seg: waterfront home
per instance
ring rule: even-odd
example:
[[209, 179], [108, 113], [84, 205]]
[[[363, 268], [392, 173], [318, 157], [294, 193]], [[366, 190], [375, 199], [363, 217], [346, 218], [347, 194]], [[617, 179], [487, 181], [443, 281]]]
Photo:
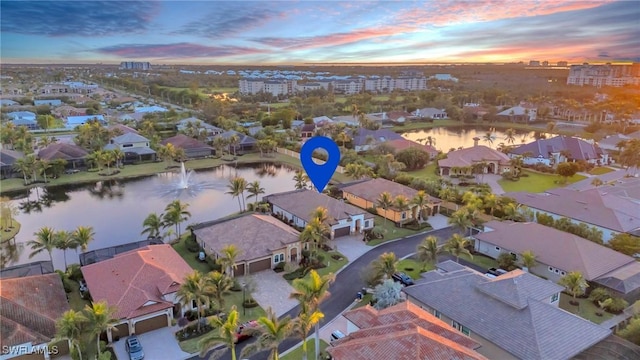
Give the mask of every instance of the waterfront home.
[[578, 138], [570, 137], [561, 135], [546, 139], [540, 139], [530, 143], [513, 148], [509, 153], [510, 157], [522, 156], [524, 164], [543, 164], [549, 166], [554, 166], [562, 162], [567, 162], [584, 161], [596, 165], [603, 165], [609, 162], [608, 154], [604, 153], [601, 148], [597, 145]]
[[402, 139], [401, 135], [387, 129], [371, 130], [363, 128], [359, 128], [351, 131], [352, 142], [355, 150], [358, 152], [366, 151], [374, 149], [381, 144], [393, 140]]
[[1, 148], [0, 149], [0, 174], [2, 179], [12, 177], [18, 173], [14, 170], [14, 165], [18, 159], [24, 158], [25, 156], [23, 152]]
[[254, 138], [243, 133], [238, 132], [234, 130], [230, 130], [223, 133], [214, 136], [214, 141], [216, 137], [220, 137], [228, 141], [230, 141], [234, 135], [236, 136], [238, 141], [234, 144], [228, 144], [228, 151], [232, 154], [243, 154], [255, 151], [256, 149], [257, 140]]
[[519, 105], [512, 107], [505, 110], [495, 115], [503, 121], [518, 122], [522, 122], [526, 123], [535, 121], [537, 117], [537, 108], [524, 105]]
[[424, 119], [432, 119], [437, 120], [446, 119], [448, 116], [444, 109], [430, 108], [420, 108], [411, 113], [415, 118]]
[[474, 166], [481, 166], [480, 173], [489, 174], [501, 174], [510, 170], [510, 158], [505, 154], [499, 151], [483, 145], [478, 145], [479, 138], [474, 138], [474, 146], [458, 150], [448, 152], [446, 158], [438, 160], [438, 164], [441, 176], [464, 175], [474, 175]]
[[174, 136], [166, 139], [161, 142], [162, 145], [172, 144], [176, 148], [184, 149], [186, 157], [189, 159], [200, 158], [210, 156], [214, 154], [214, 149], [210, 146], [198, 140], [188, 136], [184, 134], [178, 134]]
[[403, 138], [399, 139], [391, 140], [386, 143], [386, 144], [393, 148], [396, 154], [401, 151], [410, 148], [415, 148], [423, 151], [429, 154], [429, 159], [434, 159], [439, 153], [437, 149], [430, 145], [424, 145], [414, 141]]
[[218, 127], [214, 126], [194, 117], [183, 119], [176, 123], [176, 127], [177, 131], [185, 131], [191, 128], [197, 130], [197, 133], [204, 133], [207, 137], [214, 136], [220, 134], [224, 132], [224, 130]]
[[109, 150], [120, 149], [125, 155], [124, 162], [129, 163], [145, 161], [154, 161], [156, 158], [156, 153], [150, 146], [150, 140], [136, 133], [128, 132], [122, 135], [117, 136], [110, 140], [110, 143], [105, 146], [103, 150]]
[[74, 144], [62, 143], [54, 143], [40, 150], [37, 155], [38, 159], [50, 161], [58, 159], [63, 159], [67, 161], [67, 167], [74, 169], [82, 167], [85, 165], [85, 158], [89, 153], [83, 148]]

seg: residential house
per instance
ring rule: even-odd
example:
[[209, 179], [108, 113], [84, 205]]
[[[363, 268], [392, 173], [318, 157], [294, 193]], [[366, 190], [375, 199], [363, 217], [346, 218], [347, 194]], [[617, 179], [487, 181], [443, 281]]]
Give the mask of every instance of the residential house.
[[58, 99], [42, 99], [38, 100], [34, 100], [34, 106], [40, 106], [45, 105], [53, 107], [61, 106], [62, 105], [62, 101]]
[[592, 287], [599, 286], [608, 288], [612, 294], [623, 297], [631, 303], [640, 298], [640, 263], [633, 258], [591, 241], [569, 233], [535, 223], [517, 223], [509, 221], [502, 222], [493, 220], [484, 224], [485, 231], [475, 235], [474, 249], [478, 252], [496, 259], [501, 253], [506, 252], [511, 254], [519, 261], [523, 252], [531, 251], [535, 254], [537, 265], [527, 270], [532, 273], [556, 282], [569, 272], [576, 271], [580, 272], [586, 280], [592, 283]]
[[17, 160], [25, 157], [24, 153], [18, 151], [0, 148], [0, 175], [2, 179], [14, 177], [12, 176], [17, 173], [14, 168], [14, 164], [15, 164]]
[[225, 246], [232, 244], [239, 248], [240, 254], [236, 259], [236, 267], [234, 271], [235, 277], [271, 269], [281, 262], [288, 262], [297, 263], [302, 249], [298, 231], [269, 215], [249, 214], [231, 219], [218, 220], [192, 225], [192, 233], [207, 255], [218, 257]]
[[439, 153], [437, 149], [430, 145], [424, 145], [414, 141], [403, 138], [399, 139], [391, 140], [385, 143], [395, 150], [396, 153], [403, 150], [410, 148], [416, 148], [421, 150], [429, 154], [430, 159], [434, 159]]
[[347, 337], [335, 340], [327, 350], [334, 360], [406, 359], [488, 359], [475, 351], [481, 346], [478, 342], [458, 331], [449, 325], [423, 309], [410, 302], [406, 301], [382, 310], [376, 310], [369, 305], [348, 311], [343, 314], [347, 321]]
[[138, 335], [164, 327], [171, 326], [172, 319], [182, 317], [185, 311], [196, 308], [195, 304], [188, 304], [185, 308], [180, 302], [176, 295], [184, 280], [193, 270], [177, 252], [168, 243], [158, 245], [150, 245], [137, 249], [118, 254], [112, 258], [88, 265], [83, 266], [81, 270], [93, 301], [104, 301], [110, 306], [115, 307], [117, 311], [115, 315], [117, 332], [107, 331], [108, 342], [114, 341], [114, 336], [125, 337], [134, 334]]
[[208, 137], [217, 135], [225, 131], [220, 128], [213, 125], [207, 123], [194, 117], [184, 119], [180, 120], [176, 125], [177, 131], [184, 131], [191, 127], [196, 129], [198, 133], [204, 133]]
[[307, 139], [313, 137], [315, 133], [316, 129], [316, 125], [314, 124], [306, 124], [301, 127], [300, 135], [301, 134], [301, 139]]
[[85, 124], [91, 121], [97, 121], [105, 127], [107, 123], [103, 115], [85, 115], [83, 116], [68, 116], [66, 119], [66, 127], [69, 129], [73, 129], [78, 126]]
[[63, 159], [67, 161], [67, 167], [73, 169], [85, 166], [85, 158], [89, 153], [83, 148], [74, 144], [62, 143], [54, 143], [42, 149], [38, 153], [38, 158], [42, 160], [46, 160], [50, 161], [58, 159]]
[[186, 157], [189, 159], [200, 158], [210, 156], [215, 153], [214, 149], [206, 144], [198, 140], [188, 136], [184, 134], [178, 134], [174, 136], [166, 139], [161, 142], [162, 145], [172, 144], [175, 148], [179, 148], [184, 149]]
[[321, 116], [319, 117], [314, 117], [313, 119], [313, 123], [318, 127], [322, 127], [328, 124], [333, 123], [333, 120], [330, 118], [326, 116]]
[[137, 113], [149, 113], [166, 112], [169, 110], [165, 108], [160, 106], [154, 106], [156, 105], [152, 106], [146, 106], [138, 107], [134, 108], [134, 112]]
[[445, 110], [444, 109], [430, 108], [421, 108], [423, 109], [418, 109], [413, 112], [412, 113], [413, 116], [417, 118], [424, 119], [432, 119], [437, 120], [446, 119], [448, 116]]
[[402, 124], [408, 121], [412, 116], [412, 114], [406, 111], [392, 111], [385, 113], [386, 115], [387, 121], [397, 124]]
[[119, 115], [118, 118], [119, 121], [130, 121], [141, 122], [145, 119], [143, 118], [149, 113], [140, 112], [142, 113], [128, 113]]
[[28, 360], [43, 359], [49, 359], [53, 356], [69, 354], [68, 341], [61, 341], [54, 344], [49, 344], [56, 336], [56, 320], [66, 311], [70, 309], [67, 298], [60, 276], [56, 272], [51, 274], [22, 277], [7, 279], [0, 279], [0, 301], [1, 305], [0, 310], [0, 347], [2, 351], [0, 359]]
[[581, 139], [577, 138], [560, 135], [547, 139], [540, 139], [530, 143], [519, 146], [511, 150], [509, 154], [510, 157], [522, 156], [524, 164], [543, 164], [549, 166], [553, 166], [563, 162], [569, 161], [573, 162], [578, 161], [584, 161], [596, 165], [603, 165], [609, 163], [608, 154], [604, 153], [597, 144], [593, 144]]
[[546, 214], [556, 219], [564, 217], [578, 224], [583, 223], [590, 226], [594, 226], [603, 233], [603, 239], [605, 243], [620, 233], [628, 233], [640, 237], [640, 203], [636, 200], [619, 195], [621, 194], [601, 192], [596, 188], [579, 191], [563, 188], [559, 188], [540, 193], [516, 192], [506, 193], [505, 196], [511, 197], [520, 204], [525, 205], [534, 211]]
[[311, 215], [313, 211], [319, 207], [324, 207], [327, 211], [328, 219], [326, 223], [331, 229], [330, 239], [361, 233], [374, 227], [374, 216], [366, 211], [316, 191], [303, 189], [293, 191], [274, 194], [266, 196], [262, 199], [271, 205], [271, 210], [273, 215], [298, 228], [303, 228], [312, 220]]
[[225, 132], [214, 137], [221, 137], [228, 141], [230, 141], [233, 136], [236, 135], [238, 140], [235, 144], [229, 144], [228, 148], [229, 148], [230, 153], [237, 154], [243, 154], [255, 151], [256, 149], [257, 140], [252, 137], [234, 130], [230, 130]]
[[524, 105], [518, 105], [505, 110], [496, 114], [500, 118], [505, 121], [518, 122], [524, 122], [526, 123], [535, 121], [537, 117], [537, 108]]
[[0, 99], [0, 106], [19, 106], [20, 104], [21, 103], [8, 99]]
[[363, 209], [370, 209], [375, 208], [378, 215], [386, 218], [398, 224], [406, 223], [415, 220], [425, 219], [429, 216], [437, 214], [439, 211], [441, 200], [426, 194], [428, 202], [424, 209], [418, 209], [418, 206], [410, 204], [407, 209], [399, 209], [393, 206], [385, 210], [377, 204], [381, 193], [386, 192], [390, 193], [393, 199], [401, 195], [405, 197], [410, 201], [415, 197], [418, 191], [407, 186], [381, 178], [376, 178], [344, 184], [341, 188], [344, 199], [348, 200], [350, 203]]
[[117, 136], [110, 140], [110, 143], [105, 146], [103, 150], [110, 150], [119, 149], [125, 154], [124, 160], [123, 158], [124, 163], [132, 163], [144, 161], [154, 161], [156, 158], [156, 153], [150, 146], [150, 140], [136, 133], [128, 132], [122, 135]]
[[401, 135], [392, 131], [387, 129], [371, 130], [363, 128], [360, 128], [352, 130], [351, 134], [353, 141], [354, 149], [358, 152], [372, 150], [380, 144], [393, 140], [402, 139]]
[[137, 130], [123, 124], [115, 124], [108, 127], [111, 129], [121, 134], [125, 134], [129, 133], [138, 134], [138, 132]]
[[604, 151], [609, 153], [613, 151], [619, 151], [622, 149], [618, 145], [633, 138], [623, 134], [616, 134], [612, 135], [606, 137], [602, 139], [597, 143], [600, 148]]
[[66, 105], [62, 105], [52, 110], [52, 114], [57, 117], [61, 118], [65, 118], [69, 116], [81, 116], [86, 115], [86, 109], [82, 109], [74, 107], [75, 106]]
[[560, 293], [563, 287], [518, 269], [492, 279], [481, 273], [451, 261], [438, 264], [437, 269], [423, 274], [423, 279], [417, 281], [415, 285], [404, 288], [408, 300], [416, 304], [471, 338], [479, 342], [482, 346], [476, 351], [490, 359], [551, 359], [558, 360], [569, 359], [608, 337], [612, 331], [558, 308]]
[[34, 130], [39, 128], [39, 126], [36, 119], [37, 117], [35, 113], [28, 111], [17, 111], [13, 112], [10, 112], [6, 114], [12, 123], [16, 126], [25, 126], [30, 130]]
[[462, 175], [470, 175], [474, 174], [474, 166], [481, 166], [480, 173], [489, 174], [500, 174], [510, 171], [510, 158], [505, 154], [499, 151], [483, 145], [478, 145], [478, 138], [474, 138], [475, 142], [473, 147], [466, 148], [459, 150], [450, 151], [445, 159], [438, 160], [438, 164], [441, 176]]
[[[336, 116], [331, 119], [333, 123], [344, 123], [345, 125], [355, 127], [360, 125], [360, 121], [358, 117], [351, 115], [346, 115], [344, 116]], [[368, 115], [367, 113], [366, 117], [371, 118], [369, 113]]]

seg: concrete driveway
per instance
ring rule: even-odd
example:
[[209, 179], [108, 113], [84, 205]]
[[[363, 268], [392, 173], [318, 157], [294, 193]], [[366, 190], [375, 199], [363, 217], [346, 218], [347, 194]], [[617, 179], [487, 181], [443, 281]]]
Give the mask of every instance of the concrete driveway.
[[[180, 329], [177, 325], [172, 327], [167, 327], [138, 335], [141, 344], [142, 344], [145, 355], [145, 359], [153, 360], [166, 359], [179, 360], [188, 359], [194, 355], [182, 351], [178, 344], [178, 342], [175, 338], [174, 333]], [[125, 347], [125, 342], [126, 338], [122, 338], [118, 341], [112, 344], [118, 360], [128, 360], [129, 356]]]
[[365, 253], [372, 249], [372, 247], [367, 245], [363, 240], [364, 236], [365, 235], [359, 234], [357, 235], [343, 236], [331, 241], [330, 245], [347, 258], [349, 262], [354, 261]]
[[299, 303], [293, 299], [289, 299], [289, 296], [293, 290], [292, 286], [281, 276], [285, 273], [277, 273], [272, 270], [265, 270], [251, 275], [252, 280], [256, 285], [256, 289], [252, 296], [260, 306], [264, 309], [271, 307], [277, 316], [279, 317], [294, 308]]

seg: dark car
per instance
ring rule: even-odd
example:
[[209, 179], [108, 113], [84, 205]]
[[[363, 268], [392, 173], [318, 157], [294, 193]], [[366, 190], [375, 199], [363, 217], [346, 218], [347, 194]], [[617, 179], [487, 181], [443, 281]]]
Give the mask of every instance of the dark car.
[[400, 272], [392, 275], [392, 279], [397, 282], [399, 282], [406, 286], [414, 285], [414, 282], [412, 278], [406, 274], [402, 272]]
[[253, 336], [251, 332], [246, 330], [255, 328], [259, 326], [258, 322], [254, 320], [252, 320], [242, 324], [237, 328], [236, 335], [235, 343], [239, 343]]
[[144, 360], [144, 354], [142, 346], [137, 337], [134, 335], [127, 338], [125, 345], [126, 349], [129, 354], [130, 360]]
[[493, 275], [493, 276], [497, 277], [499, 276], [507, 273], [507, 271], [503, 269], [490, 268], [489, 270], [488, 268], [487, 274]]

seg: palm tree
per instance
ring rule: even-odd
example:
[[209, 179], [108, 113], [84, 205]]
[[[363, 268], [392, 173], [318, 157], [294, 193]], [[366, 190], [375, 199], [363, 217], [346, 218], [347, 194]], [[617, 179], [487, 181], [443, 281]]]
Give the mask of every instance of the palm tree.
[[[394, 200], [394, 205], [397, 210], [402, 214], [404, 214], [406, 210], [410, 209], [409, 208], [410, 202], [408, 198], [406, 196], [402, 195], [398, 195]], [[402, 227], [403, 221], [401, 216], [400, 222], [399, 220], [400, 227]], [[405, 219], [409, 218], [405, 215]]]
[[24, 181], [24, 185], [27, 185], [28, 183], [27, 179], [27, 175], [30, 171], [29, 163], [27, 158], [23, 157], [16, 160], [13, 166], [13, 169], [17, 172], [19, 172], [23, 174]]
[[471, 229], [473, 225], [470, 215], [469, 207], [464, 207], [459, 209], [454, 212], [449, 219], [448, 223], [456, 226], [463, 230], [466, 235], [467, 229]]
[[300, 171], [296, 171], [293, 180], [296, 182], [295, 187], [298, 190], [302, 189], [306, 189], [308, 184], [309, 179], [307, 175], [304, 172]]
[[191, 217], [191, 213], [187, 209], [190, 204], [183, 203], [179, 200], [174, 200], [166, 206], [165, 211], [163, 217], [164, 227], [174, 226], [177, 234], [177, 239], [180, 239], [181, 231], [180, 224], [185, 221], [190, 217]]
[[100, 336], [103, 332], [115, 329], [115, 323], [118, 321], [114, 317], [116, 313], [116, 309], [108, 306], [108, 304], [104, 301], [98, 301], [100, 302], [95, 302], [90, 306], [86, 304], [84, 312], [85, 312], [89, 329], [89, 333], [96, 338], [97, 354], [97, 358], [99, 359], [101, 354], [100, 347]]
[[386, 252], [382, 254], [376, 259], [372, 263], [372, 267], [378, 275], [391, 279], [392, 275], [397, 272], [397, 267], [398, 261], [394, 252]]
[[565, 287], [566, 291], [573, 297], [573, 305], [577, 304], [576, 297], [584, 294], [586, 290], [589, 286], [587, 282], [584, 278], [581, 272], [574, 271], [569, 273], [560, 279], [559, 284]]
[[451, 254], [456, 257], [456, 262], [460, 263], [459, 262], [459, 257], [463, 254], [467, 254], [471, 259], [473, 256], [467, 248], [469, 245], [469, 241], [461, 236], [460, 234], [453, 234], [451, 238], [448, 239], [444, 246], [445, 251], [449, 252]]
[[437, 257], [441, 250], [438, 244], [438, 239], [434, 236], [428, 236], [416, 247], [416, 254], [419, 261], [423, 263], [422, 271], [426, 270], [426, 264], [429, 263], [433, 264], [437, 261]]
[[43, 177], [44, 178], [44, 182], [47, 183], [47, 171], [51, 169], [52, 167], [51, 163], [49, 161], [45, 160], [39, 160], [36, 164], [38, 170]]
[[112, 150], [112, 153], [116, 162], [116, 167], [119, 168], [121, 167], [121, 160], [124, 159], [125, 155], [123, 151], [121, 150], [122, 149], [116, 148]]
[[514, 144], [515, 140], [516, 131], [512, 128], [510, 128], [505, 131], [505, 136], [504, 140], [508, 142], [506, 143], [513, 144]]
[[320, 222], [319, 218], [312, 218], [307, 224], [304, 229], [300, 234], [300, 238], [301, 242], [306, 243], [313, 243], [316, 248], [323, 245], [330, 231], [328, 225]]
[[216, 260], [221, 267], [222, 271], [226, 273], [228, 271], [230, 272], [230, 276], [234, 278], [234, 272], [237, 268], [236, 259], [241, 253], [241, 251], [235, 244], [230, 244], [223, 247], [220, 252], [220, 257]]
[[[82, 226], [78, 226], [72, 234], [72, 238], [75, 244], [80, 247], [83, 252], [87, 250], [89, 244], [94, 238], [95, 234], [92, 227]], [[73, 248], [77, 250], [77, 247]]]
[[521, 260], [523, 267], [527, 269], [526, 271], [528, 271], [536, 265], [536, 255], [530, 250], [526, 250], [528, 251], [524, 251], [521, 255]]
[[[243, 195], [245, 190], [247, 186], [247, 183], [245, 179], [241, 177], [236, 177], [231, 180], [227, 187], [230, 190], [225, 193], [232, 195], [233, 198], [237, 197], [239, 205], [240, 213], [244, 211], [243, 205], [244, 201], [244, 197]], [[240, 201], [242, 197], [242, 202]]]
[[[300, 303], [305, 305], [308, 312], [312, 313], [319, 310], [319, 305], [330, 296], [329, 287], [335, 280], [335, 275], [332, 273], [322, 276], [321, 277], [313, 268], [309, 273], [309, 277], [294, 280], [292, 284], [294, 291], [290, 294], [290, 298], [295, 299]], [[318, 358], [320, 348], [319, 337], [319, 322], [315, 322], [315, 340], [316, 358]]]
[[307, 360], [308, 356], [307, 343], [307, 338], [313, 327], [317, 324], [324, 318], [324, 314], [320, 310], [315, 310], [311, 311], [305, 303], [300, 303], [301, 311], [298, 316], [298, 317], [293, 320], [292, 327], [292, 332], [300, 336], [302, 342], [303, 360]]
[[217, 271], [214, 271], [207, 274], [206, 279], [207, 283], [211, 286], [210, 296], [217, 301], [217, 305], [218, 305], [220, 309], [224, 308], [224, 296], [230, 293], [230, 289], [234, 286], [234, 281], [228, 276]]
[[143, 230], [140, 235], [148, 234], [148, 237], [153, 238], [160, 236], [160, 230], [164, 227], [163, 216], [162, 214], [159, 215], [155, 213], [152, 213], [147, 216], [143, 222]]
[[64, 258], [65, 270], [66, 272], [67, 267], [66, 250], [74, 247], [75, 245], [71, 232], [63, 230], [59, 230], [54, 234], [56, 246], [56, 248], [63, 250]]
[[80, 311], [69, 310], [64, 312], [61, 317], [56, 320], [56, 335], [53, 341], [67, 340], [69, 344], [69, 348], [71, 349], [75, 347], [79, 356], [80, 360], [82, 360], [81, 345], [80, 347], [81, 338], [83, 334], [83, 328], [88, 320]]
[[392, 195], [388, 192], [382, 192], [377, 200], [377, 205], [383, 208], [384, 210], [384, 225], [386, 226], [387, 215], [387, 211], [393, 204], [393, 199]]
[[210, 296], [212, 292], [212, 289], [205, 276], [196, 269], [194, 272], [186, 276], [180, 288], [176, 294], [176, 298], [184, 307], [191, 307], [195, 301], [196, 306], [196, 310], [198, 317], [198, 323], [197, 327], [199, 332], [201, 327], [201, 322], [200, 320], [201, 316], [204, 312], [204, 305], [210, 304]]
[[328, 211], [325, 207], [319, 206], [309, 215], [311, 215], [311, 219], [316, 219], [321, 223], [325, 224], [329, 220], [328, 215]]
[[495, 194], [491, 193], [487, 193], [482, 200], [483, 203], [485, 208], [489, 208], [491, 216], [492, 215], [493, 216], [495, 209], [498, 205], [498, 198]]
[[247, 196], [247, 198], [255, 197], [254, 204], [254, 212], [256, 209], [258, 200], [258, 196], [265, 193], [265, 189], [260, 186], [260, 182], [256, 180], [256, 181], [252, 182], [247, 185], [247, 191], [250, 195]]
[[[212, 327], [218, 329], [218, 333], [214, 332], [209, 333], [198, 342], [198, 347], [200, 350], [200, 356], [203, 357], [209, 350], [218, 346], [223, 345], [231, 351], [231, 360], [236, 360], [236, 333], [239, 323], [239, 314], [235, 305], [234, 304], [225, 321], [223, 321], [218, 317], [211, 317], [209, 322]], [[210, 355], [209, 359], [219, 359], [226, 351], [225, 347], [221, 349], [217, 350]]]
[[483, 137], [483, 141], [487, 142], [490, 144], [490, 148], [493, 143], [496, 137], [495, 136], [491, 131], [488, 131], [488, 133], [487, 131]]
[[51, 262], [53, 263], [52, 255], [52, 251], [56, 248], [56, 238], [55, 233], [53, 229], [49, 227], [43, 227], [37, 231], [34, 235], [37, 239], [28, 241], [26, 245], [30, 246], [33, 251], [30, 253], [29, 258], [32, 258], [43, 251], [47, 251], [50, 257]]
[[422, 221], [423, 219], [423, 212], [424, 208], [428, 205], [429, 201], [429, 197], [426, 193], [425, 191], [421, 190], [416, 193], [416, 194], [411, 200], [411, 204], [416, 206], [417, 208], [417, 220]]
[[292, 323], [290, 315], [279, 320], [272, 308], [267, 309], [267, 316], [260, 317], [257, 321], [261, 326], [254, 329], [258, 334], [257, 340], [244, 348], [241, 353], [241, 357], [246, 357], [263, 350], [270, 350], [268, 358], [270, 360], [279, 360], [278, 346], [286, 339], [288, 338], [292, 331]]

